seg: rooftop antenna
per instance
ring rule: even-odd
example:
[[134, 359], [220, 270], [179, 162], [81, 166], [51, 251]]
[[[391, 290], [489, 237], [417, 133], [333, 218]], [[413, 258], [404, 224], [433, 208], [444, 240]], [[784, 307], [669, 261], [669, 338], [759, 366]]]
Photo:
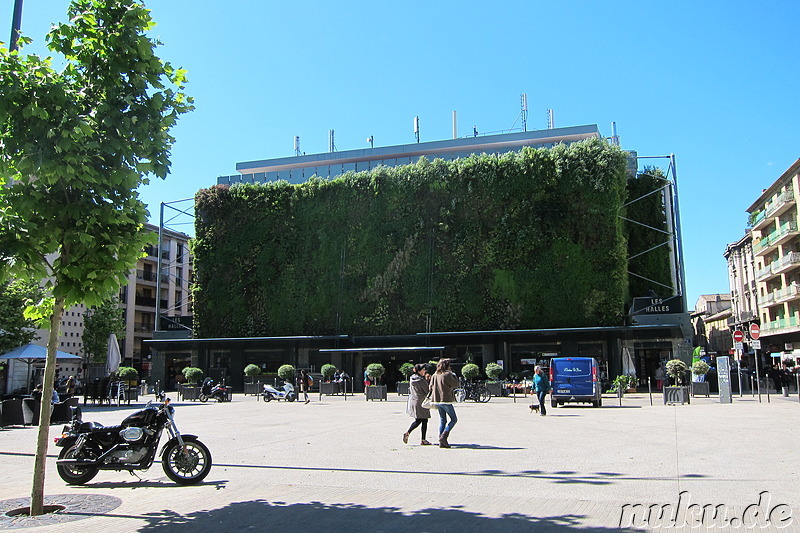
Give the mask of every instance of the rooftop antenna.
[[420, 117], [416, 116], [414, 118], [414, 132], [416, 140], [417, 143], [421, 142], [420, 141], [419, 118]]
[[616, 122], [612, 122], [611, 125], [612, 133], [611, 140], [611, 144], [618, 146], [620, 145], [620, 142], [619, 137], [617, 134]]
[[335, 142], [335, 134], [333, 129], [329, 130], [329, 152], [333, 152], [336, 151]]
[[555, 128], [554, 117], [553, 109], [548, 109], [547, 112], [547, 125], [548, 129], [553, 129]]
[[298, 136], [294, 136], [294, 147], [295, 155], [297, 156], [302, 155], [300, 149], [300, 137]]
[[453, 139], [457, 139], [457, 113], [454, 109], [452, 112], [452, 137]]
[[521, 93], [521, 110], [522, 124], [523, 132], [527, 132], [527, 118], [528, 110], [527, 97], [527, 93]]

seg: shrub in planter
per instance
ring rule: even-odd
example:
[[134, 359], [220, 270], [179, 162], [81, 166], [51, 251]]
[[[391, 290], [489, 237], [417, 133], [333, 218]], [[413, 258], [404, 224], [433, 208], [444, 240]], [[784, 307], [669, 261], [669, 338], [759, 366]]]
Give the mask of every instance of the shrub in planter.
[[485, 368], [485, 372], [488, 378], [493, 381], [497, 381], [499, 378], [503, 370], [503, 367], [496, 363], [488, 363]]
[[629, 388], [630, 384], [630, 376], [626, 375], [619, 375], [612, 382], [613, 386], [608, 392], [616, 393], [620, 390], [625, 391]]
[[471, 381], [479, 377], [480, 373], [480, 369], [476, 364], [472, 363], [467, 363], [462, 368], [462, 376], [467, 380]]
[[377, 383], [380, 377], [385, 373], [385, 369], [382, 364], [378, 363], [372, 363], [367, 366], [367, 375], [370, 379], [371, 383]]
[[261, 373], [261, 368], [254, 364], [248, 364], [244, 369], [244, 375], [251, 378], [251, 384], [255, 381], [253, 378]]
[[128, 382], [134, 381], [138, 379], [138, 372], [135, 368], [131, 367], [123, 367], [118, 367], [117, 376], [122, 380]]
[[686, 372], [688, 368], [687, 364], [683, 361], [679, 359], [674, 359], [666, 362], [666, 369], [667, 373], [674, 381], [677, 386], [682, 386], [684, 381]]
[[283, 380], [291, 383], [294, 379], [296, 374], [295, 366], [289, 364], [285, 364], [278, 368], [278, 376]]
[[696, 361], [692, 366], [692, 373], [698, 376], [707, 374], [710, 369], [709, 365], [704, 361]]
[[192, 367], [185, 367], [182, 372], [188, 383], [192, 385], [196, 384], [203, 379], [204, 374], [200, 368]]
[[334, 365], [330, 364], [326, 364], [321, 367], [320, 371], [323, 377], [326, 381], [330, 381], [335, 373], [337, 369]]
[[406, 362], [401, 365], [399, 369], [400, 373], [404, 376], [405, 381], [409, 381], [410, 376], [414, 371], [414, 364]]

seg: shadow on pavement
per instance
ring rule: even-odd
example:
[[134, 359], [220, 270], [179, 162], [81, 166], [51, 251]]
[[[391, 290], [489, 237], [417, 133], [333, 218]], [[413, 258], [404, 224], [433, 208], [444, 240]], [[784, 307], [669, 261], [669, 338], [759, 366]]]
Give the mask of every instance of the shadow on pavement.
[[372, 507], [350, 504], [329, 505], [318, 502], [293, 504], [255, 500], [233, 503], [218, 509], [194, 512], [186, 515], [180, 515], [169, 510], [134, 517], [148, 521], [138, 531], [194, 532], [205, 530], [237, 530], [251, 528], [273, 531], [287, 530], [316, 531], [375, 531], [388, 532], [477, 531], [484, 532], [579, 531], [589, 533], [617, 531], [636, 531], [632, 529], [586, 527], [581, 525], [586, 516], [575, 514], [545, 517], [537, 517], [514, 513], [497, 518], [454, 508], [430, 508], [406, 513], [391, 507]]

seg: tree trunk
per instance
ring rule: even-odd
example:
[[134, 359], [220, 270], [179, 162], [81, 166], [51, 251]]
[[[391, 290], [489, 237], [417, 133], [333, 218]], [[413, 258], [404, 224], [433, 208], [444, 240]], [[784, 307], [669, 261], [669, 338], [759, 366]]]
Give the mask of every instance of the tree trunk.
[[30, 515], [35, 516], [43, 514], [44, 500], [44, 488], [46, 464], [46, 458], [49, 441], [49, 424], [52, 407], [51, 402], [56, 366], [56, 356], [61, 320], [65, 304], [64, 298], [60, 297], [55, 300], [52, 314], [50, 318], [50, 326], [42, 394], [40, 405], [39, 421], [31, 496]]

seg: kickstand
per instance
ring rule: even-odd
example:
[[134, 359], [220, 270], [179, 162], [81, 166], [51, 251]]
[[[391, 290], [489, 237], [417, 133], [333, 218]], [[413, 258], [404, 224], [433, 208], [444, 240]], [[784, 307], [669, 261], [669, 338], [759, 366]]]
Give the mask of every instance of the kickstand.
[[133, 476], [137, 478], [140, 482], [144, 481], [135, 471], [131, 470], [128, 472]]

